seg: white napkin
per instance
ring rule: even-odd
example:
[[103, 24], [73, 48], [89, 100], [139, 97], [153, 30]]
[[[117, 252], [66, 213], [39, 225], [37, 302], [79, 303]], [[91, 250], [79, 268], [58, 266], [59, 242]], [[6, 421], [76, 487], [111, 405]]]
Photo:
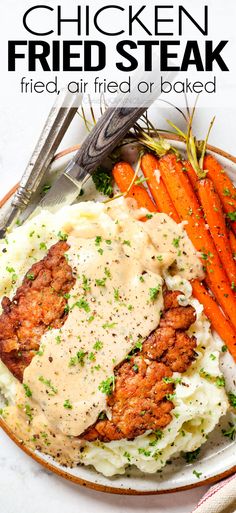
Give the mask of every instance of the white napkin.
[[192, 513], [236, 513], [236, 474], [228, 479], [220, 482], [213, 486], [209, 490], [204, 496], [193, 511]]

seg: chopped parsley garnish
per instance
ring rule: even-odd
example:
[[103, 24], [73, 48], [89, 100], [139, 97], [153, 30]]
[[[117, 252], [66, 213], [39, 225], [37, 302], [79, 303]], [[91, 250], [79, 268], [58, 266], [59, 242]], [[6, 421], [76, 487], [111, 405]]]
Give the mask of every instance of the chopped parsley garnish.
[[84, 366], [84, 361], [86, 354], [87, 353], [82, 350], [79, 350], [74, 357], [71, 357], [69, 361], [69, 367], [74, 366], [78, 364], [81, 364], [79, 365]]
[[199, 455], [201, 449], [199, 448], [193, 451], [189, 452], [187, 452], [183, 453], [183, 456], [187, 463], [191, 463], [196, 460]]
[[16, 282], [18, 277], [13, 267], [6, 267], [6, 270], [11, 274], [11, 278], [13, 285]]
[[93, 346], [93, 349], [96, 350], [101, 350], [103, 347], [103, 341], [102, 343], [99, 339], [98, 342], [97, 340]]
[[99, 247], [98, 252], [101, 256], [103, 254], [103, 250], [104, 249], [100, 248]]
[[223, 345], [221, 349], [222, 352], [227, 352], [228, 349], [226, 345]]
[[176, 384], [180, 383], [181, 385], [182, 381], [181, 378], [177, 377], [178, 378], [169, 377], [165, 377], [161, 380], [165, 383], [168, 384], [172, 383]]
[[198, 472], [195, 470], [193, 470], [193, 474], [199, 479], [201, 477], [202, 473], [203, 472]]
[[68, 400], [70, 399], [66, 399], [63, 405], [64, 407], [64, 408], [68, 409], [72, 409], [73, 407], [70, 401]]
[[172, 401], [175, 399], [176, 395], [175, 393], [171, 394], [168, 394], [165, 396], [167, 400]]
[[44, 184], [42, 188], [42, 192], [46, 193], [47, 191], [51, 189], [51, 185], [49, 184]]
[[35, 278], [34, 273], [28, 273], [26, 276], [28, 280], [33, 281]]
[[147, 219], [151, 219], [153, 216], [153, 214], [146, 214], [146, 217]]
[[231, 196], [230, 190], [228, 188], [224, 188], [223, 191], [223, 195], [226, 196]]
[[210, 354], [210, 358], [212, 361], [216, 360], [216, 356], [214, 354]]
[[151, 455], [151, 451], [144, 448], [139, 448], [138, 450], [139, 454], [143, 454], [144, 456], [149, 457]]
[[101, 412], [98, 416], [98, 419], [100, 420], [104, 420], [108, 417], [106, 417], [106, 413], [105, 412]]
[[109, 239], [106, 239], [105, 242], [107, 245], [111, 245], [112, 243], [113, 242]]
[[115, 376], [113, 375], [111, 376], [105, 380], [101, 382], [98, 388], [101, 392], [107, 395], [111, 395], [112, 391], [113, 389], [114, 391], [115, 380]]
[[181, 236], [178, 237], [173, 239], [172, 243], [175, 248], [178, 248], [179, 247], [180, 237]]
[[102, 237], [100, 236], [96, 236], [95, 239], [95, 244], [96, 246], [100, 245], [102, 241]]
[[41, 345], [39, 349], [36, 353], [36, 355], [41, 356], [45, 353], [44, 352], [45, 346], [43, 345]]
[[157, 298], [160, 291], [160, 285], [157, 285], [159, 286], [153, 288], [149, 288], [149, 294], [151, 301], [153, 301]]
[[116, 326], [116, 323], [115, 322], [111, 323], [107, 322], [105, 323], [101, 326], [105, 329], [108, 329], [112, 328]]
[[6, 270], [10, 273], [14, 273], [15, 271], [16, 270], [12, 267], [8, 267], [7, 265]]
[[41, 242], [39, 246], [40, 249], [45, 250], [43, 249], [47, 250], [47, 246], [45, 242]]
[[32, 392], [27, 384], [23, 383], [23, 386], [25, 391], [25, 395], [28, 397], [32, 397]]
[[234, 393], [230, 392], [229, 392], [228, 396], [229, 400], [231, 406], [236, 409], [236, 395]]
[[106, 283], [106, 277], [102, 279], [96, 279], [95, 281], [97, 286], [104, 287], [105, 287]]
[[90, 312], [90, 308], [88, 302], [83, 298], [82, 298], [74, 304], [73, 307], [75, 307], [75, 306], [79, 308], [84, 310], [86, 313]]
[[117, 288], [118, 289], [114, 289], [114, 299], [117, 301], [119, 301], [119, 289]]
[[233, 442], [235, 440], [236, 436], [236, 425], [232, 424], [234, 423], [229, 422], [229, 426], [228, 430], [224, 430], [223, 428], [222, 433], [225, 437], [226, 437], [230, 438]]
[[111, 279], [112, 275], [111, 277], [111, 273], [110, 270], [106, 267], [105, 266], [104, 272], [106, 277], [110, 279]]
[[126, 450], [123, 455], [126, 459], [127, 457], [128, 462], [132, 461], [131, 460], [131, 457], [130, 452], [129, 454]]
[[160, 430], [156, 430], [153, 432], [155, 435], [157, 440], [158, 440], [162, 439], [163, 435], [163, 431], [159, 429]]
[[57, 235], [57, 236], [59, 239], [59, 240], [63, 241], [67, 241], [68, 237], [68, 234], [64, 233], [61, 231], [59, 231]]
[[84, 274], [82, 277], [82, 287], [84, 291], [90, 291], [91, 289], [90, 285], [90, 281]]
[[98, 191], [109, 197], [113, 195], [112, 178], [112, 177], [111, 173], [107, 170], [100, 166], [92, 173], [92, 178], [96, 188]]
[[142, 341], [140, 340], [138, 340], [135, 346], [135, 349], [142, 350]]
[[137, 373], [139, 372], [139, 368], [137, 364], [134, 364], [133, 366], [133, 370], [136, 374]]
[[61, 342], [61, 336], [59, 335], [58, 334], [55, 338], [57, 344], [60, 344]]
[[50, 389], [51, 393], [47, 394], [49, 395], [53, 395], [57, 394], [58, 391], [56, 387], [55, 388], [51, 382], [51, 380], [46, 379], [42, 376], [41, 376], [38, 378], [41, 383], [43, 383], [46, 387]]
[[157, 258], [157, 260], [161, 262], [162, 260], [163, 262], [163, 256], [162, 255], [158, 255]]
[[227, 217], [232, 221], [236, 221], [236, 211], [232, 212], [227, 213]]
[[95, 354], [92, 352], [90, 352], [88, 356], [88, 357], [90, 361], [94, 361], [95, 359]]
[[225, 385], [225, 380], [223, 376], [218, 376], [216, 379], [216, 384], [220, 389], [220, 387], [224, 387]]
[[24, 409], [27, 416], [29, 420], [29, 422], [31, 422], [33, 418], [32, 411], [32, 410], [29, 404], [28, 405], [26, 402], [25, 407]]

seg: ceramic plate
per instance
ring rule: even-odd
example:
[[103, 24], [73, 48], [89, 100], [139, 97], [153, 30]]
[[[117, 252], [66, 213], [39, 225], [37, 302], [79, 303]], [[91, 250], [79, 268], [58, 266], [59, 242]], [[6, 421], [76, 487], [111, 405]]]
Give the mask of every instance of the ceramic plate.
[[[57, 474], [78, 484], [109, 493], [130, 494], [149, 494], [173, 492], [191, 488], [215, 481], [236, 472], [236, 443], [222, 435], [222, 429], [228, 426], [228, 422], [234, 420], [230, 413], [222, 419], [221, 423], [210, 436], [206, 444], [202, 447], [200, 455], [194, 463], [188, 465], [183, 458], [173, 459], [163, 470], [153, 474], [144, 474], [133, 468], [129, 468], [124, 475], [108, 478], [98, 473], [91, 467], [80, 466], [70, 469], [60, 466], [49, 457], [37, 452], [33, 452], [22, 446], [20, 442], [11, 432], [4, 421], [0, 420], [1, 427], [20, 448], [46, 468]], [[232, 179], [236, 177], [236, 159], [221, 150], [209, 146], [208, 150], [216, 155], [218, 159]], [[223, 370], [229, 389], [235, 388], [234, 379], [236, 368], [230, 355], [226, 353], [222, 361]], [[50, 175], [55, 176], [66, 164], [77, 148], [73, 147], [70, 151], [62, 152], [52, 165]], [[90, 199], [94, 197], [94, 187], [90, 184], [86, 191], [85, 199]], [[0, 205], [2, 209], [6, 208], [10, 198], [14, 191], [14, 188], [2, 201]], [[183, 143], [175, 140], [175, 144], [179, 149], [184, 150]], [[198, 479], [193, 470], [201, 473]]]

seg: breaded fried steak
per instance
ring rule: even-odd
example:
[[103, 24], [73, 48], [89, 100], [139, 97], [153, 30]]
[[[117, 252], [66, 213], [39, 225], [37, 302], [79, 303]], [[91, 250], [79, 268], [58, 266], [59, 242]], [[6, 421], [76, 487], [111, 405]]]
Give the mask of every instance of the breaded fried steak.
[[21, 285], [12, 300], [6, 297], [3, 298], [2, 303], [3, 312], [0, 317], [0, 358], [12, 373], [18, 380], [22, 381], [24, 369], [29, 365], [35, 353], [39, 348], [41, 337], [48, 328], [60, 328], [64, 323], [67, 316], [65, 309], [67, 303], [66, 294], [68, 294], [74, 284], [75, 280], [72, 270], [65, 257], [65, 253], [70, 246], [64, 241], [60, 241], [51, 247], [44, 259], [34, 264], [26, 274]]
[[[195, 358], [196, 339], [187, 335], [186, 331], [195, 320], [195, 311], [192, 306], [180, 306], [177, 299], [181, 292], [164, 291], [164, 309], [159, 327], [146, 339], [142, 346], [133, 350], [128, 357], [115, 368], [114, 388], [108, 391], [107, 403], [111, 413], [111, 420], [102, 414], [96, 423], [79, 437], [89, 441], [98, 439], [104, 441], [118, 440], [123, 438], [131, 439], [149, 430], [157, 430], [169, 424], [173, 405], [171, 399], [174, 389], [173, 371], [184, 372]], [[32, 266], [12, 300], [5, 297], [2, 302], [3, 312], [0, 317], [0, 357], [15, 377], [22, 381], [24, 371], [39, 348], [42, 335], [49, 328], [60, 328], [64, 323], [67, 316], [67, 297], [75, 282], [72, 269], [68, 263], [65, 254], [69, 247], [66, 242], [61, 241], [51, 247], [45, 258]]]
[[98, 439], [106, 442], [124, 438], [131, 439], [142, 434], [148, 430], [157, 430], [166, 426], [170, 423], [173, 404], [170, 400], [174, 390], [174, 385], [171, 378], [174, 371], [185, 372], [195, 357], [196, 341], [194, 337], [189, 337], [185, 331], [196, 321], [195, 309], [191, 306], [181, 307], [176, 299], [181, 293], [177, 291], [166, 291], [164, 295], [164, 312], [159, 326], [147, 339], [143, 344], [142, 349], [128, 358], [129, 359], [115, 369], [115, 389], [108, 398], [108, 405], [111, 409], [112, 415], [111, 420], [106, 419], [100, 420], [80, 437], [90, 441]]

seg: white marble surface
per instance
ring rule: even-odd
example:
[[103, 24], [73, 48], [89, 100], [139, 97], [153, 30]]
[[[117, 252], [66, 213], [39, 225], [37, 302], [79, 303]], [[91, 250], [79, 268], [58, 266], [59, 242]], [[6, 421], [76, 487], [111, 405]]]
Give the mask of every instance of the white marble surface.
[[[59, 513], [91, 513], [95, 511], [105, 513], [131, 512], [164, 513], [190, 513], [200, 498], [206, 491], [207, 487], [166, 496], [135, 497], [117, 496], [95, 492], [72, 484], [48, 472], [22, 452], [4, 433], [0, 431], [0, 513], [40, 513], [44, 512]], [[2, 123], [0, 138], [0, 195], [3, 196], [20, 178], [41, 129], [52, 100], [50, 96], [42, 102], [31, 99], [17, 104], [14, 98], [8, 99], [3, 106], [1, 115]], [[236, 109], [217, 108], [216, 124], [212, 132], [211, 143], [235, 154], [235, 121]], [[195, 120], [199, 134], [204, 135], [208, 124], [214, 113], [213, 109], [200, 109]], [[78, 117], [71, 132], [67, 135], [62, 147], [79, 142], [79, 131], [80, 121]], [[159, 109], [157, 114], [159, 127], [163, 126], [166, 112]], [[179, 122], [179, 117], [173, 112], [171, 119]]]
[[123, 512], [152, 513], [189, 513], [205, 491], [206, 487], [182, 493], [173, 494], [166, 496], [130, 497], [108, 494], [92, 491], [70, 483], [50, 473], [23, 453], [2, 431], [0, 437], [0, 513], [7, 513], [78, 513], [119, 513]]

